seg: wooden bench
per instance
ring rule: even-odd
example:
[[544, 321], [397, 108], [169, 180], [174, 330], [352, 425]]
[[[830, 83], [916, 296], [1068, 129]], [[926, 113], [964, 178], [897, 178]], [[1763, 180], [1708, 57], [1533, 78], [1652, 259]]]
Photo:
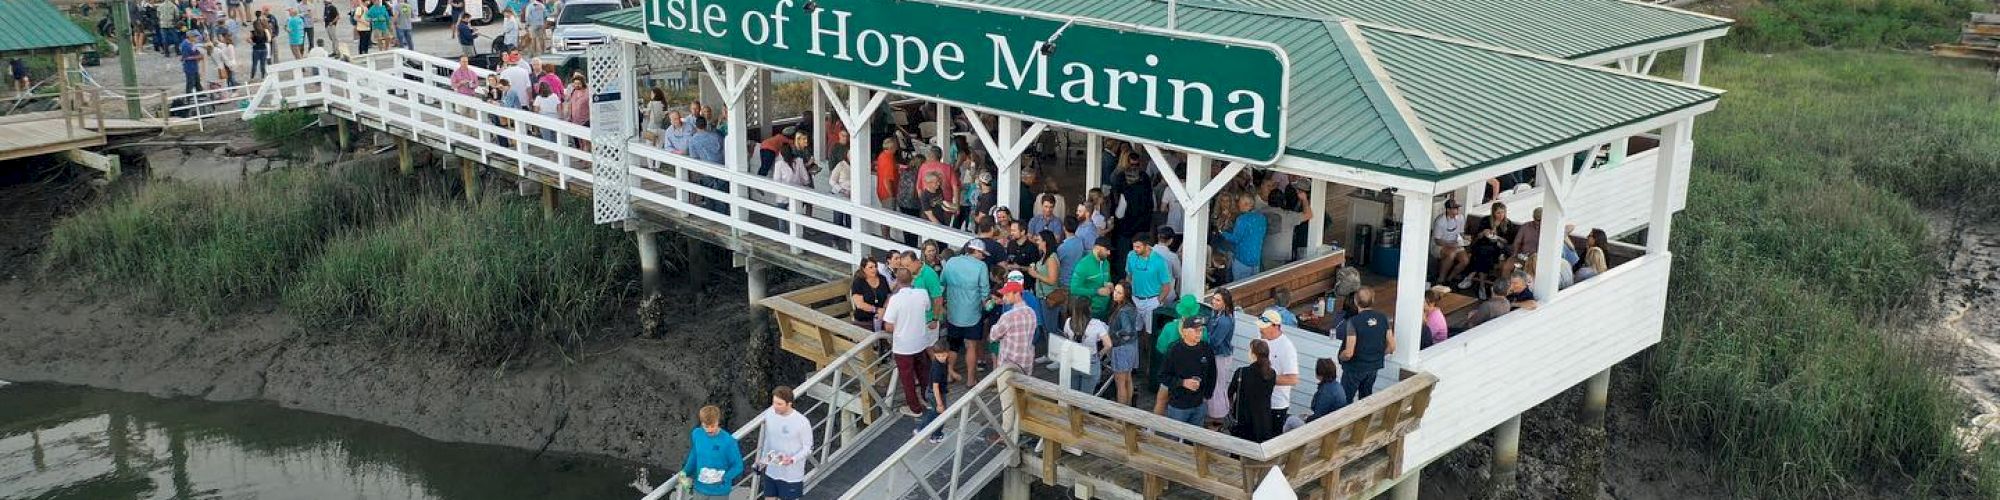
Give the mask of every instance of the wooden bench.
[[1344, 251], [1337, 250], [1326, 255], [1308, 258], [1279, 267], [1248, 279], [1226, 285], [1233, 295], [1237, 306], [1246, 312], [1254, 315], [1273, 305], [1272, 292], [1281, 287], [1290, 290], [1292, 303], [1283, 305], [1288, 308], [1306, 304], [1329, 292], [1334, 284], [1335, 273], [1345, 262]]

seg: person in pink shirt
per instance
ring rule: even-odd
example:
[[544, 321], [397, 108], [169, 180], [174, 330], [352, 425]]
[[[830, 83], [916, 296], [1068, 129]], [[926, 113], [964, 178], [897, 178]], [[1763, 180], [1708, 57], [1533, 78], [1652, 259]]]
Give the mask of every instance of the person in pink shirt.
[[1449, 327], [1444, 313], [1441, 309], [1440, 304], [1446, 293], [1449, 293], [1449, 288], [1442, 286], [1436, 286], [1427, 290], [1424, 296], [1423, 312], [1424, 316], [1425, 335], [1421, 340], [1421, 347], [1426, 347], [1443, 342], [1449, 338]]
[[480, 79], [472, 69], [469, 63], [469, 58], [462, 56], [457, 67], [451, 74], [451, 85], [454, 91], [462, 95], [473, 96]]
[[552, 89], [556, 89], [560, 93], [560, 89], [564, 89], [565, 85], [561, 77], [557, 75], [557, 69], [555, 65], [551, 63], [545, 63], [541, 65], [542, 70], [537, 77], [536, 83], [548, 85]]
[[[961, 192], [961, 186], [956, 169], [942, 161], [943, 151], [934, 145], [924, 148], [925, 161], [920, 165], [917, 178], [926, 179], [935, 174], [942, 182], [942, 193], [956, 194]], [[943, 221], [948, 224], [952, 221]]]

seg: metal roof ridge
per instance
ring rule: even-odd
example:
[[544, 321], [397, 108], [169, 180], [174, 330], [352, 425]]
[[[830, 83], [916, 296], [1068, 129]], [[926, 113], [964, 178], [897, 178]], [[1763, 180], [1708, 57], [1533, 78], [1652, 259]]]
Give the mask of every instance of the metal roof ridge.
[[1724, 17], [1680, 8], [1659, 3], [1648, 2], [1635, 0], [1616, 0], [1616, 1], [1643, 7], [1655, 9], [1678, 14], [1709, 19], [1733, 26], [1737, 22], [1733, 19]]
[[1351, 18], [1325, 22], [1330, 34], [1340, 48], [1343, 59], [1356, 76], [1357, 82], [1414, 168], [1423, 171], [1442, 173], [1452, 168], [1449, 158], [1442, 153], [1422, 120], [1394, 84], [1392, 77], [1375, 56], [1372, 49]]
[[[1221, 12], [1225, 12], [1270, 17], [1277, 17], [1311, 21], [1335, 21], [1346, 18], [1338, 16], [1292, 9], [1259, 8], [1253, 9], [1243, 5], [1225, 3], [1203, 0], [1174, 1], [1179, 7], [1190, 7]], [[1168, 0], [1141, 0], [1149, 3], [1168, 4]]]
[[1524, 58], [1600, 72], [1617, 76], [1651, 81], [1703, 92], [1723, 94], [1726, 90], [1646, 74], [1626, 72], [1605, 67], [1581, 63], [1560, 58], [1468, 40], [1445, 36], [1422, 31], [1403, 28], [1365, 21], [1353, 21], [1357, 26], [1392, 32], [1440, 42], [1486, 50], [1516, 57]]

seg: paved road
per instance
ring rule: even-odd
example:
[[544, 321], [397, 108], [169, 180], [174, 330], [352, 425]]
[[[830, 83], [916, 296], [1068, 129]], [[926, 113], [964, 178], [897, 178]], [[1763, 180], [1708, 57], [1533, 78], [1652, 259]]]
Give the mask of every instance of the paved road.
[[[135, 59], [140, 85], [150, 87], [166, 87], [177, 90], [183, 88], [184, 82], [177, 57], [158, 53], [141, 46]], [[418, 50], [430, 54], [456, 57], [460, 50], [447, 23], [419, 23], [416, 27], [413, 37]], [[118, 86], [122, 80], [117, 59], [106, 57], [98, 67], [87, 68], [90, 74], [101, 85]], [[239, 81], [249, 74], [250, 45], [246, 38], [235, 43], [238, 60]], [[289, 0], [253, 0], [253, 8], [270, 7], [274, 13], [282, 18], [285, 9], [293, 3]], [[338, 44], [351, 53], [354, 49], [354, 34], [349, 26], [336, 26]], [[285, 34], [279, 33], [276, 62], [291, 61], [292, 56], [288, 47], [284, 46]], [[323, 39], [327, 37], [326, 28], [316, 25], [314, 34]], [[481, 34], [498, 33], [497, 25], [480, 28]], [[490, 39], [481, 37], [478, 46], [486, 47]], [[211, 79], [215, 77], [212, 69], [204, 77]], [[343, 3], [341, 7], [344, 16], [349, 9]]]

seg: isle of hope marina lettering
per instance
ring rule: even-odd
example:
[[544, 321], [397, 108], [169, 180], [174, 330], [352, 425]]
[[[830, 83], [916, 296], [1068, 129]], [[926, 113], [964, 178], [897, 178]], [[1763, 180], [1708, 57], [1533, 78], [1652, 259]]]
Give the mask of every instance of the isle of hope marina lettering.
[[1289, 66], [1280, 48], [1266, 43], [1215, 38], [1091, 20], [1046, 17], [992, 7], [941, 1], [647, 0], [645, 30], [652, 41], [688, 51], [1001, 112], [1126, 138], [1163, 144], [1230, 159], [1270, 164], [1283, 152], [1284, 110]]

